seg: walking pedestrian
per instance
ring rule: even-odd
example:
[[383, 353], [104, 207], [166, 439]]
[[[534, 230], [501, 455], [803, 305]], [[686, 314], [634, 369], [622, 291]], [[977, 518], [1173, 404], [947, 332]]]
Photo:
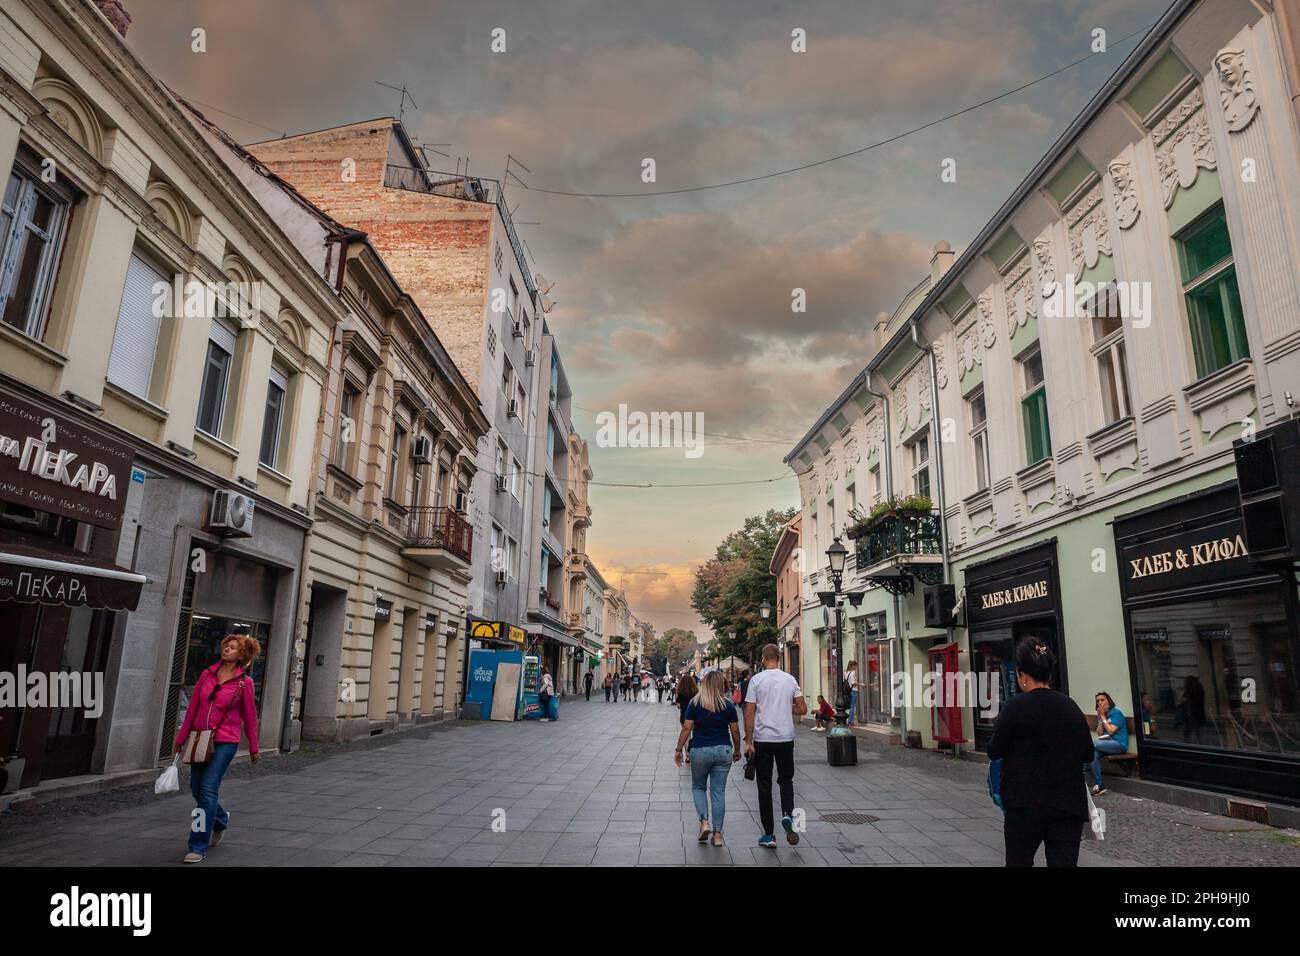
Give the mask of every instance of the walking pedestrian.
[[665, 690], [666, 677], [660, 677], [655, 679], [655, 687], [657, 695], [657, 702], [662, 704]]
[[197, 811], [191, 822], [186, 863], [201, 863], [209, 848], [219, 845], [230, 822], [230, 813], [219, 804], [219, 789], [225, 773], [236, 754], [242, 735], [248, 736], [250, 759], [254, 764], [260, 759], [254, 685], [246, 670], [261, 653], [261, 644], [249, 635], [229, 634], [222, 641], [219, 661], [201, 673], [190, 696], [183, 721], [174, 742], [174, 753], [181, 754], [191, 767], [190, 780]]
[[593, 674], [588, 670], [583, 679], [583, 682], [585, 690], [585, 696], [586, 702], [590, 700], [591, 693], [594, 680]]
[[1049, 687], [1056, 660], [1051, 648], [1039, 638], [1025, 637], [1015, 648], [1016, 679], [1021, 692], [1003, 704], [987, 748], [989, 760], [1000, 760], [1000, 797], [1004, 815], [1005, 862], [1008, 867], [1031, 867], [1039, 845], [1044, 843], [1048, 867], [1077, 867], [1080, 839], [1089, 816], [1087, 788], [1080, 780], [1080, 766], [1092, 760], [1094, 748], [1086, 719], [1073, 700]]
[[725, 814], [725, 788], [731, 765], [740, 759], [740, 740], [737, 708], [725, 697], [725, 683], [720, 673], [714, 672], [704, 679], [696, 696], [685, 707], [674, 759], [678, 767], [683, 766], [685, 745], [689, 739], [694, 758], [691, 764], [692, 796], [699, 821], [698, 842], [702, 844], [712, 839], [712, 846], [723, 847], [723, 826]]
[[744, 669], [741, 673], [740, 677], [737, 683], [737, 689], [739, 692], [738, 704], [743, 705], [751, 676], [749, 669]]
[[541, 680], [539, 694], [539, 701], [541, 714], [540, 721], [549, 723], [549, 707], [551, 698], [554, 694], [552, 678], [546, 667], [541, 666]]
[[845, 677], [845, 687], [849, 693], [849, 705], [846, 724], [851, 727], [855, 725], [860, 685], [858, 675], [858, 663], [854, 660], [848, 662]]
[[606, 674], [603, 680], [603, 687], [606, 701], [610, 703], [611, 697], [611, 692], [614, 684], [612, 676], [610, 674]]
[[621, 687], [623, 698], [625, 701], [629, 699], [629, 694], [631, 678], [628, 674], [623, 674], [621, 681]]
[[[698, 691], [698, 686], [692, 677], [688, 674], [683, 676], [678, 682], [676, 689], [676, 700], [679, 711], [679, 724], [685, 725], [685, 710]], [[685, 762], [690, 763], [691, 759], [690, 753], [692, 745], [689, 735], [685, 745]]]
[[759, 847], [776, 848], [772, 795], [772, 771], [775, 763], [782, 812], [781, 822], [789, 844], [796, 845], [800, 838], [793, 825], [794, 797], [793, 793], [795, 717], [806, 714], [807, 706], [796, 679], [779, 668], [780, 651], [775, 644], [767, 644], [762, 651], [763, 670], [749, 681], [745, 705], [745, 755], [755, 757], [760, 813], [763, 832], [758, 841]]
[[1095, 695], [1098, 737], [1094, 743], [1094, 754], [1091, 765], [1094, 784], [1091, 791], [1096, 796], [1106, 793], [1101, 770], [1101, 758], [1103, 754], [1114, 755], [1124, 754], [1128, 752], [1129, 735], [1126, 717], [1116, 705], [1108, 692], [1102, 691]]
[[643, 702], [649, 702], [650, 698], [650, 694], [651, 678], [648, 672], [643, 672], [641, 679], [641, 698]]

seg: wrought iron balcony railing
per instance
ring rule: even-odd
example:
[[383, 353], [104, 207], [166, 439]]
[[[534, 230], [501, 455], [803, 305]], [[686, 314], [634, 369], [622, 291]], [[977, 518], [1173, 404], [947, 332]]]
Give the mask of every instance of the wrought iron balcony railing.
[[857, 568], [868, 568], [892, 559], [907, 556], [942, 556], [942, 531], [938, 513], [899, 512], [893, 515], [883, 516], [874, 527], [857, 538], [856, 543]]
[[412, 507], [408, 516], [407, 539], [407, 549], [443, 549], [468, 562], [472, 560], [473, 536], [473, 526], [451, 507]]

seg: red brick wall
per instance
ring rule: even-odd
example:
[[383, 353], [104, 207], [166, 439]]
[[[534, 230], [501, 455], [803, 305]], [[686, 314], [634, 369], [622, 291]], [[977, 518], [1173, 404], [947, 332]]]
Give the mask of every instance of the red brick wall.
[[[492, 234], [495, 206], [382, 186], [393, 133], [391, 120], [380, 120], [248, 146], [259, 159], [332, 217], [344, 224], [366, 232], [405, 291], [412, 297], [467, 380], [477, 389], [481, 373], [479, 368], [489, 287]], [[355, 161], [355, 182], [344, 181], [344, 159]]]

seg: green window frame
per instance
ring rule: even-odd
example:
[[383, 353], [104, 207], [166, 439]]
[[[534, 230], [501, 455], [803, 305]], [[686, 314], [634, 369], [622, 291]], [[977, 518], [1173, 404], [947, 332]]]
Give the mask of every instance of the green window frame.
[[1197, 377], [1201, 379], [1250, 355], [1231, 244], [1223, 205], [1219, 204], [1175, 236]]
[[1022, 408], [1027, 464], [1032, 465], [1049, 457], [1052, 453], [1045, 386], [1040, 388], [1022, 400]]

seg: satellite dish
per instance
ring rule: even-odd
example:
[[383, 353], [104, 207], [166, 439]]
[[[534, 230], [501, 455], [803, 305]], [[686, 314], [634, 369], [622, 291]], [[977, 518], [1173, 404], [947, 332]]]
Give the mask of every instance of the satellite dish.
[[539, 296], [543, 313], [550, 313], [554, 307], [554, 301], [547, 295], [545, 291], [540, 291]]
[[540, 272], [535, 274], [534, 279], [536, 285], [544, 293], [548, 293], [553, 286], [553, 283], [549, 283]]

